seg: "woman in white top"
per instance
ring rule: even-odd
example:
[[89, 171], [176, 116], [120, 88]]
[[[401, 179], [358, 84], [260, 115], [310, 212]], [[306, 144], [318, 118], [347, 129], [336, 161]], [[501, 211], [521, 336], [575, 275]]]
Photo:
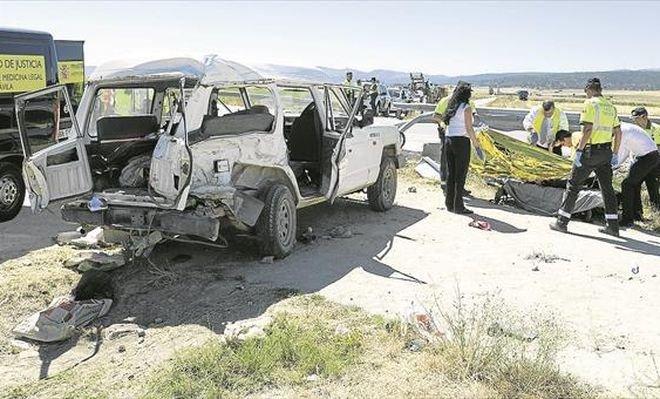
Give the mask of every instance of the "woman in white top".
[[469, 165], [471, 149], [470, 142], [474, 145], [479, 157], [483, 159], [483, 153], [477, 140], [473, 127], [473, 116], [469, 102], [471, 95], [471, 86], [467, 83], [462, 83], [455, 89], [448, 102], [447, 109], [443, 115], [443, 122], [447, 126], [445, 140], [447, 163], [447, 185], [445, 199], [446, 208], [451, 212], [462, 214], [469, 214], [474, 213], [465, 207], [463, 201], [464, 187]]

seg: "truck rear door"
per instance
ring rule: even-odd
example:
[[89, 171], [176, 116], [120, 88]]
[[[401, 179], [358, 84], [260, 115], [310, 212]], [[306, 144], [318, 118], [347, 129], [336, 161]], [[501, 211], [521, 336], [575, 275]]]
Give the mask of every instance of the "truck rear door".
[[90, 192], [93, 186], [92, 178], [84, 143], [78, 123], [73, 112], [72, 104], [65, 86], [60, 85], [20, 95], [15, 97], [15, 107], [20, 138], [24, 154], [23, 175], [33, 210], [46, 208], [50, 201], [73, 197]]

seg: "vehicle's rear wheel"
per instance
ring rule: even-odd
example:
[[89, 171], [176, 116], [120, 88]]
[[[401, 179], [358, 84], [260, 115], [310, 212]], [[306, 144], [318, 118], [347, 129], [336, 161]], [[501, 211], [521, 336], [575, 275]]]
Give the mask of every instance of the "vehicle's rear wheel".
[[382, 160], [379, 175], [377, 181], [371, 186], [367, 188], [367, 197], [371, 208], [376, 211], [382, 212], [390, 209], [393, 205], [395, 199], [397, 186], [397, 172], [396, 167], [392, 158], [387, 157]]
[[278, 258], [283, 258], [290, 254], [293, 249], [296, 239], [297, 216], [296, 207], [293, 197], [289, 189], [285, 185], [277, 184], [270, 188], [266, 196], [264, 208], [257, 223], [257, 233], [261, 242], [261, 251], [263, 255]]
[[4, 162], [0, 162], [0, 222], [8, 221], [14, 218], [21, 210], [25, 194], [25, 187], [19, 167], [11, 163]]

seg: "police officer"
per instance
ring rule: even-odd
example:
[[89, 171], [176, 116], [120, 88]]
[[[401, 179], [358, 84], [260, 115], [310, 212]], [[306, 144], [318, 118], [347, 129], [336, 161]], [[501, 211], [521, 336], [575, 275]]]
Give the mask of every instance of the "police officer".
[[621, 134], [620, 123], [616, 109], [609, 101], [602, 96], [602, 87], [599, 78], [588, 79], [585, 89], [587, 99], [584, 104], [580, 119], [582, 127], [582, 137], [576, 149], [572, 171], [556, 221], [550, 225], [551, 229], [562, 232], [567, 232], [567, 228], [580, 188], [593, 170], [596, 174], [605, 205], [605, 216], [607, 227], [598, 231], [613, 236], [619, 236], [617, 202], [612, 183], [612, 167], [618, 164], [618, 152], [621, 141]]

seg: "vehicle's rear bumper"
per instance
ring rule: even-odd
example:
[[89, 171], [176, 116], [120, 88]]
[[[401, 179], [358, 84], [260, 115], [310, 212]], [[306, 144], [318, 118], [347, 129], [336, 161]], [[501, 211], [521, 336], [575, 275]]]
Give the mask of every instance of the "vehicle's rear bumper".
[[220, 222], [217, 218], [197, 214], [192, 211], [183, 211], [111, 205], [107, 209], [91, 213], [87, 206], [87, 201], [73, 201], [63, 205], [61, 211], [63, 219], [70, 222], [98, 226], [111, 226], [118, 229], [127, 230], [153, 230], [176, 235], [190, 235], [205, 238], [213, 241], [218, 238]]

